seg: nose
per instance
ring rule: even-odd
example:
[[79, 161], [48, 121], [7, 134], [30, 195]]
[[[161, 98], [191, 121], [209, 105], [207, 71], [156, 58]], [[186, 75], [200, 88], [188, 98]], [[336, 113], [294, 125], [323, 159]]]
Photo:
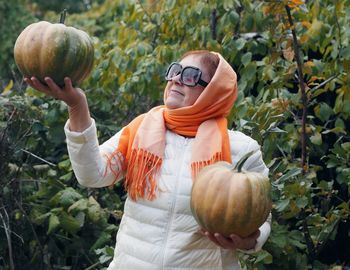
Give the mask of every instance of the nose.
[[181, 85], [182, 85], [181, 79], [179, 78], [181, 78], [181, 74], [179, 74], [173, 77], [172, 78], [171, 80], [175, 83]]

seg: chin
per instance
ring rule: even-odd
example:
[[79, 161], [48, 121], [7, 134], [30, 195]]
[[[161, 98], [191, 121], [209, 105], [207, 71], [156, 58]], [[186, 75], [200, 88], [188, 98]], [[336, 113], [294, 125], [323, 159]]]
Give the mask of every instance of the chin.
[[182, 106], [182, 104], [178, 104], [180, 103], [173, 100], [169, 99], [171, 100], [167, 100], [165, 103], [165, 106], [169, 109], [174, 109], [181, 108]]
[[166, 108], [169, 109], [176, 109], [181, 107], [179, 106], [174, 105], [176, 104], [169, 103], [165, 103]]

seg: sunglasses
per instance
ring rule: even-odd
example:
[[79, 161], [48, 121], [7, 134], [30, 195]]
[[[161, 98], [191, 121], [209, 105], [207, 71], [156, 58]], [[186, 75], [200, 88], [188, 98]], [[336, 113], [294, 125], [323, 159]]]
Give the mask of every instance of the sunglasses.
[[165, 77], [166, 80], [169, 81], [179, 74], [180, 74], [180, 82], [185, 85], [190, 87], [194, 87], [198, 84], [204, 87], [205, 87], [209, 84], [201, 79], [202, 72], [199, 68], [191, 66], [187, 66], [183, 68], [180, 63], [174, 62], [172, 63], [171, 63], [167, 70]]

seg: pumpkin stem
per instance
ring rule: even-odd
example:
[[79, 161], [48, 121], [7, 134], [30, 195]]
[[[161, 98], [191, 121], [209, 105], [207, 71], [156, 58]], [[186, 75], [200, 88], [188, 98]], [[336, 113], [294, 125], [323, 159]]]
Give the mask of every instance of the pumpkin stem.
[[66, 17], [67, 9], [66, 8], [61, 12], [60, 17], [60, 21], [59, 22], [63, 24], [64, 24], [65, 19]]
[[239, 172], [243, 171], [242, 170], [242, 168], [244, 164], [250, 156], [254, 154], [257, 150], [253, 151], [251, 151], [246, 154], [238, 161], [233, 170]]

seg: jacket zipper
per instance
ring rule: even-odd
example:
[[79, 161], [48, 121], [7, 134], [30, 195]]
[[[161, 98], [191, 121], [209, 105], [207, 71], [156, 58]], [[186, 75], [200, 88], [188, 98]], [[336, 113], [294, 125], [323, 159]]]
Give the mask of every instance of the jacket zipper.
[[[173, 194], [172, 203], [169, 212], [170, 212], [170, 216], [169, 221], [167, 225], [166, 233], [164, 239], [164, 245], [162, 257], [162, 268], [163, 270], [165, 269], [165, 265], [166, 259], [165, 261], [166, 251], [167, 245], [169, 232], [171, 227], [174, 216], [174, 209], [176, 204], [177, 196], [177, 192], [179, 184], [180, 179], [179, 178], [182, 174], [183, 169], [184, 165], [184, 159], [186, 151], [183, 151], [182, 152], [180, 148], [181, 158], [181, 166], [176, 177], [175, 189], [174, 190]], [[186, 150], [189, 141], [186, 137], [183, 146], [184, 146], [184, 150]]]

